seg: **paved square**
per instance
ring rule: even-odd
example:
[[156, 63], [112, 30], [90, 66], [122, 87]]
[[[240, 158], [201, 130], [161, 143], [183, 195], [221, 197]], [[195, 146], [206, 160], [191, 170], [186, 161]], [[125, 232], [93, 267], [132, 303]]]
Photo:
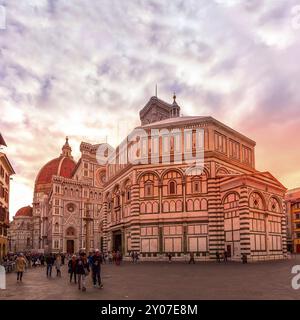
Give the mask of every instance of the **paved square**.
[[228, 264], [211, 262], [189, 265], [185, 263], [174, 262], [170, 264], [166, 262], [142, 262], [136, 265], [126, 262], [120, 266], [112, 265], [103, 265], [102, 272], [104, 289], [96, 289], [92, 287], [90, 275], [87, 282], [87, 292], [80, 292], [75, 284], [70, 284], [68, 280], [67, 268], [63, 266], [61, 278], [46, 279], [46, 270], [42, 267], [28, 270], [24, 275], [23, 283], [19, 284], [16, 280], [16, 273], [7, 274], [7, 290], [0, 290], [0, 299], [43, 299], [96, 299], [100, 300], [109, 299], [239, 299], [300, 299], [300, 290], [292, 290], [291, 283], [292, 276], [291, 271], [293, 266], [300, 263], [300, 256], [289, 260], [258, 263], [253, 263], [245, 265], [229, 262]]

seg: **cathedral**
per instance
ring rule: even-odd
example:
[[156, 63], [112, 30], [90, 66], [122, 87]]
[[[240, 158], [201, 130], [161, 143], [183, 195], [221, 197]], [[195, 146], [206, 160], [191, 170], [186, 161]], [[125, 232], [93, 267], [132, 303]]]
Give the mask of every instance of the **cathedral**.
[[[43, 166], [36, 176], [32, 208], [19, 212], [14, 221], [26, 214], [26, 226], [30, 229], [31, 239], [22, 239], [36, 251], [74, 253], [83, 248], [88, 251], [98, 248], [104, 251], [120, 250], [125, 258], [132, 251], [138, 251], [143, 260], [159, 260], [171, 253], [175, 260], [184, 260], [192, 251], [197, 260], [216, 260], [216, 254], [226, 251], [232, 260], [240, 260], [243, 253], [251, 260], [283, 259], [286, 255], [286, 226], [284, 200], [286, 189], [270, 172], [260, 172], [255, 169], [255, 142], [242, 134], [211, 117], [205, 116], [181, 116], [175, 94], [171, 103], [165, 102], [155, 96], [151, 98], [140, 112], [140, 126], [136, 130], [143, 132], [143, 136], [127, 138], [115, 149], [105, 144], [92, 144], [84, 142], [80, 144], [81, 158], [75, 162], [67, 137], [60, 155]], [[198, 167], [185, 160], [187, 155], [196, 160], [199, 154], [203, 161], [202, 166]], [[99, 161], [100, 157], [100, 153], [106, 157], [106, 161]], [[12, 242], [15, 236], [10, 234]]]

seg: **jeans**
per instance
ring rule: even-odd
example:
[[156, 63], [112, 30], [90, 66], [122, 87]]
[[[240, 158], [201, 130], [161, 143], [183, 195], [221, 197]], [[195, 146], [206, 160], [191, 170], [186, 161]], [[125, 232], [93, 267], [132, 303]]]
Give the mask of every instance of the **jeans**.
[[76, 275], [75, 271], [71, 271], [70, 274], [70, 282], [72, 282], [73, 274], [74, 276], [75, 284], [77, 282]]
[[46, 272], [47, 276], [47, 277], [51, 277], [52, 275], [52, 267], [53, 267], [50, 263], [50, 266], [48, 263], [47, 268], [47, 274]]
[[17, 272], [17, 280], [18, 280], [22, 281], [23, 273], [24, 272]]
[[56, 270], [57, 272], [57, 277], [60, 276], [61, 278], [61, 270], [57, 268]]
[[101, 270], [93, 270], [92, 274], [93, 280], [93, 284], [96, 285], [97, 281], [99, 286], [101, 285], [101, 276], [100, 274]]
[[83, 288], [81, 289], [85, 288], [86, 282], [85, 283], [86, 277], [86, 275], [84, 274], [78, 274], [78, 287], [79, 289]]

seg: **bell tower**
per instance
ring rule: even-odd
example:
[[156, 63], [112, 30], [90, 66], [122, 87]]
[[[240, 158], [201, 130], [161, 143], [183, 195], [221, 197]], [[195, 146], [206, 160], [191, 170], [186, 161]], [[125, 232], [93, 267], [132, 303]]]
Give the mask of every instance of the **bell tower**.
[[177, 103], [176, 100], [176, 95], [174, 91], [173, 100], [172, 106], [170, 112], [170, 117], [172, 118], [181, 116], [180, 115], [180, 108]]

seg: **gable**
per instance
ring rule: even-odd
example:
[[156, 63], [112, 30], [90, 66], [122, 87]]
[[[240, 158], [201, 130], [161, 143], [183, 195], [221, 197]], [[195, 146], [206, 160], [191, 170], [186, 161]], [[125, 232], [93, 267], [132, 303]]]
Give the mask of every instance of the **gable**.
[[267, 172], [261, 172], [255, 173], [252, 175], [260, 176], [266, 178], [267, 180], [271, 180], [272, 182], [273, 183], [280, 187], [280, 188], [287, 189], [282, 183], [269, 172], [265, 171]]
[[170, 117], [170, 111], [173, 107], [171, 105], [161, 100], [156, 97], [151, 97], [147, 104], [145, 106], [140, 112], [140, 116], [141, 124], [143, 125], [162, 120], [166, 119]]

